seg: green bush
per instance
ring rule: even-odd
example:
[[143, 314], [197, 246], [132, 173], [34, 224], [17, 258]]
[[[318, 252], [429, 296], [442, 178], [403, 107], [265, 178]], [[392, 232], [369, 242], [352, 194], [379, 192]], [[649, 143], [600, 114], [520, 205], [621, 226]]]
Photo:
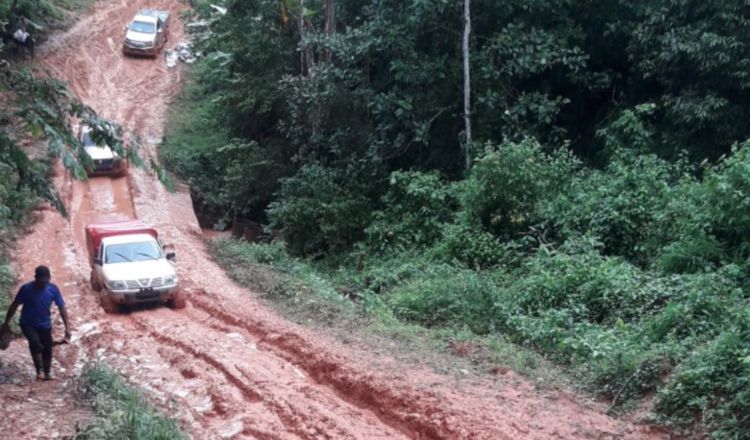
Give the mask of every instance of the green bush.
[[389, 250], [419, 247], [430, 245], [440, 237], [444, 225], [452, 219], [455, 208], [455, 203], [451, 196], [449, 187], [442, 181], [437, 173], [405, 172], [393, 172], [390, 177], [390, 186], [381, 201], [384, 209], [374, 212], [372, 222], [366, 229], [369, 245], [376, 250]]
[[568, 185], [577, 168], [577, 164], [573, 157], [563, 149], [551, 155], [545, 154], [539, 144], [531, 139], [517, 144], [504, 144], [496, 148], [491, 148], [477, 160], [469, 176], [460, 186], [459, 196], [465, 221], [469, 225], [506, 238], [525, 231], [540, 219], [539, 212], [540, 203], [552, 197]]
[[586, 321], [594, 323], [612, 323], [618, 320], [632, 320], [639, 316], [641, 304], [650, 300], [651, 292], [647, 292], [640, 288], [643, 278], [639, 270], [622, 259], [602, 256], [597, 249], [597, 241], [569, 242], [558, 250], [542, 247], [525, 265], [517, 278], [511, 281], [510, 289], [517, 295], [516, 302], [523, 311], [536, 315], [546, 313], [549, 309], [567, 310], [570, 314], [570, 318], [576, 321]]
[[739, 319], [706, 345], [701, 347], [681, 363], [669, 384], [660, 392], [657, 399], [656, 408], [660, 413], [687, 426], [698, 426], [694, 430], [710, 432], [713, 439], [742, 439], [750, 437], [750, 415], [747, 410], [750, 405], [750, 310], [745, 306]]
[[364, 185], [355, 171], [344, 172], [334, 168], [328, 168], [317, 165], [306, 165], [295, 175], [282, 181], [277, 200], [269, 206], [268, 213], [273, 227], [280, 228], [282, 236], [294, 255], [321, 256], [345, 250], [364, 237], [364, 230], [370, 221], [370, 201], [364, 192]]
[[[731, 326], [738, 320], [743, 318], [742, 312], [746, 306], [745, 293], [736, 280], [724, 272], [684, 275], [673, 278], [667, 287], [666, 283], [660, 283], [665, 295], [662, 299], [664, 305], [644, 322], [644, 328], [648, 339], [654, 342], [660, 342], [668, 340], [689, 341], [695, 344], [705, 342]], [[654, 283], [650, 283], [647, 288], [658, 288]]]
[[564, 238], [591, 235], [599, 238], [604, 245], [604, 253], [622, 256], [638, 263], [646, 263], [659, 245], [654, 237], [659, 217], [672, 197], [672, 181], [676, 178], [674, 166], [652, 155], [637, 155], [627, 151], [618, 151], [613, 161], [602, 171], [595, 170], [577, 174], [569, 188], [557, 197], [545, 198], [543, 217], [556, 226]]
[[486, 334], [492, 330], [490, 317], [496, 294], [497, 287], [491, 279], [469, 270], [462, 270], [443, 265], [435, 265], [426, 268], [422, 274], [394, 288], [384, 300], [391, 307], [396, 316], [408, 321], [418, 323], [428, 327], [448, 327], [452, 326], [465, 327], [479, 334]]
[[508, 267], [517, 266], [523, 257], [523, 245], [515, 241], [504, 242], [492, 234], [482, 230], [459, 223], [445, 225], [442, 231], [442, 237], [428, 253], [436, 260], [446, 263], [458, 263], [468, 268], [477, 269], [487, 269], [499, 266]]
[[658, 268], [671, 272], [692, 272], [715, 269], [723, 264], [732, 263], [743, 264], [750, 256], [750, 245], [746, 239], [750, 233], [750, 141], [733, 148], [732, 154], [723, 158], [716, 166], [708, 166], [703, 169], [702, 180], [683, 178], [672, 199], [662, 216], [664, 233], [669, 239], [665, 245], [658, 259]]

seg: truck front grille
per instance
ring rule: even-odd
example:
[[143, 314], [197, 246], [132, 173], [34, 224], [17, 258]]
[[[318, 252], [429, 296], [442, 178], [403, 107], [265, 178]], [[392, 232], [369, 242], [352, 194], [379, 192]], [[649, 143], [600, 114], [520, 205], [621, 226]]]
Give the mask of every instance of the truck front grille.
[[156, 277], [158, 278], [148, 279], [150, 278], [135, 280], [130, 280], [126, 281], [127, 288], [130, 290], [133, 290], [145, 288], [159, 288], [164, 286], [164, 281], [162, 277]]
[[130, 47], [140, 49], [144, 49], [153, 47], [153, 43], [149, 42], [140, 42], [129, 40], [125, 40], [125, 45], [129, 46]]
[[112, 170], [114, 167], [114, 159], [103, 159], [99, 160], [94, 160], [94, 164], [96, 169], [99, 170]]

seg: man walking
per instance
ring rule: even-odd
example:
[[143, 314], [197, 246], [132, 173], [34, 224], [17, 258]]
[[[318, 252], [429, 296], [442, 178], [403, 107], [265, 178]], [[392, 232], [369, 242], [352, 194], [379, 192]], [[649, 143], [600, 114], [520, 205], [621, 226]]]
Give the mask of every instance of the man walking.
[[57, 306], [65, 326], [65, 340], [70, 341], [70, 330], [68, 316], [61, 293], [57, 286], [50, 283], [51, 275], [49, 268], [45, 266], [40, 266], [35, 269], [35, 280], [25, 284], [20, 288], [8, 311], [2, 327], [7, 330], [9, 323], [19, 306], [23, 306], [20, 319], [20, 324], [23, 334], [27, 339], [37, 375], [37, 380], [52, 380], [51, 367], [53, 343], [52, 334], [51, 316], [50, 309], [53, 301]]

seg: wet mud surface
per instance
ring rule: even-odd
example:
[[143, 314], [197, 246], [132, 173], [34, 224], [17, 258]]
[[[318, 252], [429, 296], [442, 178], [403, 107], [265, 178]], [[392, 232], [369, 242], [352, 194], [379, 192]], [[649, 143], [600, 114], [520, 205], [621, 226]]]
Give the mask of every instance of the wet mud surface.
[[[203, 232], [198, 225], [187, 188], [179, 186], [170, 194], [150, 172], [132, 167], [127, 178], [98, 177], [79, 183], [59, 169], [54, 179], [70, 210], [69, 220], [48, 208], [39, 212], [41, 219], [18, 245], [14, 255], [19, 273], [27, 279], [36, 265], [45, 262], [52, 267], [54, 279], [65, 295], [74, 330], [73, 344], [56, 347], [57, 382], [34, 383], [25, 342], [16, 340], [8, 351], [0, 353], [0, 402], [4, 416], [0, 422], [0, 438], [53, 438], [72, 433], [90, 414], [72, 398], [74, 376], [86, 361], [101, 359], [123, 374], [128, 381], [144, 389], [153, 403], [177, 418], [186, 432], [195, 439], [597, 439], [662, 439], [658, 432], [603, 415], [604, 405], [579, 401], [568, 392], [543, 393], [511, 371], [496, 377], [469, 377], [458, 379], [352, 347], [288, 321], [262, 304], [253, 293], [235, 284], [209, 256]], [[73, 28], [57, 36], [40, 49], [37, 59], [41, 66], [68, 83], [75, 94], [101, 114], [135, 131], [143, 140], [143, 159], [155, 158], [167, 107], [181, 85], [181, 69], [167, 69], [163, 59], [124, 58], [119, 49], [123, 27], [138, 9], [145, 6], [171, 10], [174, 19], [167, 48], [183, 40], [183, 30], [178, 17], [185, 4], [175, 0], [106, 0], [95, 3]], [[165, 307], [142, 308], [115, 315], [105, 314], [88, 283], [89, 271], [83, 228], [90, 221], [109, 217], [138, 218], [155, 226], [175, 249], [182, 288], [189, 294], [187, 309], [175, 311]], [[62, 324], [57, 317], [56, 336], [62, 337]]]

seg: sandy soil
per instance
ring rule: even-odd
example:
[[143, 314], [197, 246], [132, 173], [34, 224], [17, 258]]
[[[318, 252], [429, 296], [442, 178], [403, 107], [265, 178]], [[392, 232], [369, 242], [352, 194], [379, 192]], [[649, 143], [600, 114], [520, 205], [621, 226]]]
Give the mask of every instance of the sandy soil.
[[[664, 437], [658, 431], [605, 416], [603, 405], [581, 401], [573, 392], [541, 392], [511, 371], [494, 377], [468, 375], [462, 380], [353, 347], [287, 321], [261, 303], [254, 294], [234, 283], [210, 257], [185, 186], [170, 194], [149, 171], [131, 168], [128, 178], [96, 178], [83, 182], [74, 181], [59, 170], [55, 180], [72, 213], [68, 220], [49, 209], [41, 211], [41, 220], [19, 244], [15, 256], [19, 273], [28, 278], [37, 264], [46, 263], [52, 267], [54, 280], [63, 290], [74, 324], [73, 344], [56, 349], [58, 380], [52, 383], [34, 383], [24, 341], [17, 341], [0, 356], [0, 402], [4, 416], [0, 422], [0, 438], [52, 438], [74, 432], [76, 424], [88, 418], [88, 410], [76, 406], [71, 394], [73, 378], [87, 360], [102, 359], [122, 373], [129, 381], [144, 388], [153, 402], [175, 417], [194, 439], [275, 439], [655, 439]], [[51, 39], [36, 56], [42, 67], [69, 83], [74, 93], [100, 113], [137, 132], [144, 141], [143, 156], [153, 158], [163, 131], [166, 107], [181, 85], [180, 69], [167, 69], [163, 60], [125, 58], [118, 49], [123, 26], [138, 8], [146, 6], [170, 10], [175, 18], [168, 47], [182, 40], [183, 30], [178, 18], [185, 5], [175, 0], [105, 0], [97, 2], [73, 28]], [[134, 310], [118, 315], [105, 315], [88, 283], [89, 272], [82, 227], [93, 219], [112, 216], [136, 217], [156, 226], [176, 249], [181, 283], [189, 294], [188, 308], [178, 311], [162, 307]], [[58, 338], [63, 334], [59, 317], [55, 325]]]

